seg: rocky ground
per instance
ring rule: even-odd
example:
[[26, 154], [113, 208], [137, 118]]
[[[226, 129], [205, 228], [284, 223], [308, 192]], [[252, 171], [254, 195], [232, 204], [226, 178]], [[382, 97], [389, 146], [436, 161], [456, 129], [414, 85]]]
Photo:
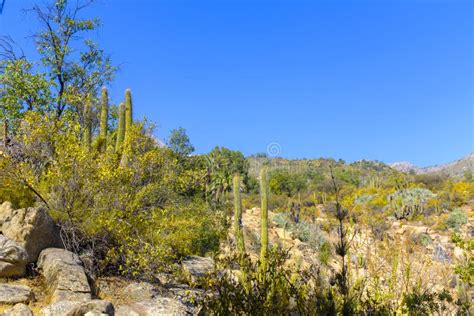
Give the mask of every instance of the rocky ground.
[[[375, 237], [370, 228], [358, 224], [356, 228], [348, 225], [350, 242], [350, 272], [353, 282], [363, 279], [368, 280], [379, 278], [383, 281], [381, 286], [387, 289], [391, 278], [401, 287], [394, 289], [400, 291], [409, 268], [413, 284], [418, 281], [423, 287], [436, 291], [447, 289], [456, 297], [459, 289], [459, 278], [454, 272], [455, 265], [466, 261], [468, 257], [465, 251], [451, 241], [452, 231], [435, 229], [420, 222], [412, 222], [392, 220], [384, 233], [386, 237], [383, 241]], [[268, 212], [271, 223], [269, 229], [269, 243], [275, 245], [289, 249], [290, 262], [301, 267], [312, 265], [321, 266], [320, 270], [329, 278], [341, 269], [339, 260], [333, 254], [325, 265], [319, 261], [319, 251], [312, 245], [299, 239], [294, 232], [278, 225], [275, 221], [276, 213]], [[242, 221], [245, 235], [246, 249], [255, 260], [259, 257], [260, 211], [257, 207], [244, 212]], [[320, 229], [321, 237], [333, 244], [337, 241], [337, 232], [333, 230], [324, 230], [330, 227], [331, 216], [319, 207], [319, 217], [315, 219], [315, 223]], [[460, 229], [460, 233], [465, 239], [474, 238], [474, 218], [471, 206], [467, 206], [462, 208], [470, 221]], [[474, 289], [467, 289], [469, 298], [474, 302]], [[425, 237], [428, 242], [422, 245], [418, 240]], [[393, 271], [394, 263], [399, 267], [394, 276]]]
[[[61, 248], [58, 232], [52, 220], [43, 208], [31, 208], [15, 210], [6, 202], [0, 206], [0, 316], [28, 316], [32, 315], [55, 316], [86, 316], [105, 315], [131, 316], [172, 315], [188, 315], [197, 314], [198, 310], [195, 302], [202, 293], [179, 282], [171, 275], [161, 275], [159, 285], [143, 282], [134, 282], [119, 278], [107, 278], [92, 280], [87, 274], [79, 257], [71, 252]], [[183, 273], [191, 281], [213, 269], [214, 262], [211, 258], [191, 257], [182, 262]]]
[[[32, 208], [15, 210], [6, 202], [0, 206], [0, 315], [11, 316], [107, 315], [130, 316], [165, 315], [196, 315], [199, 309], [196, 303], [203, 294], [201, 290], [195, 289], [167, 274], [160, 274], [158, 283], [135, 282], [116, 277], [93, 280], [87, 274], [80, 259], [74, 254], [62, 248], [58, 232], [53, 221], [45, 210], [40, 208]], [[383, 259], [397, 256], [405, 263], [413, 261], [413, 270], [419, 269], [420, 276], [426, 276], [434, 286], [445, 286], [455, 289], [457, 282], [452, 271], [453, 265], [466, 257], [464, 251], [452, 243], [448, 232], [441, 232], [419, 223], [407, 223], [394, 221], [387, 232], [389, 238], [386, 245], [377, 242], [368, 230], [359, 229], [352, 241], [354, 251], [350, 254], [354, 276], [369, 276], [371, 267], [380, 273], [386, 268], [389, 275], [394, 262]], [[269, 240], [271, 244], [290, 249], [290, 259], [301, 266], [312, 264], [320, 265], [317, 249], [298, 238], [295, 234], [271, 221], [269, 232]], [[258, 207], [244, 212], [243, 221], [247, 251], [257, 260], [259, 250], [260, 212]], [[214, 263], [211, 258], [191, 257], [182, 262], [182, 270], [191, 283], [213, 269]], [[395, 246], [422, 234], [429, 236], [431, 243], [419, 249], [411, 249], [405, 252]], [[463, 229], [462, 234], [472, 237], [474, 231], [474, 219], [469, 215], [469, 222]], [[326, 266], [329, 275], [339, 268], [337, 259], [331, 258]], [[322, 227], [331, 219], [322, 212], [316, 223]], [[322, 237], [332, 242], [335, 236], [321, 229]], [[364, 257], [367, 261], [364, 266], [358, 266], [359, 257]], [[270, 220], [274, 219], [275, 213], [269, 212]], [[466, 213], [472, 216], [470, 208], [465, 208]]]

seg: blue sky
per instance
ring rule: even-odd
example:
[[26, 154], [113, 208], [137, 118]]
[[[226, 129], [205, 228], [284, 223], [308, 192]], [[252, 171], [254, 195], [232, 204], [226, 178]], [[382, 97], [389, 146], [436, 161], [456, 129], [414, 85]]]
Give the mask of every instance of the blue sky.
[[[268, 143], [277, 142], [281, 149], [280, 155], [291, 158], [332, 157], [346, 160], [375, 159], [387, 162], [406, 160], [422, 166], [454, 160], [474, 151], [473, 113], [474, 101], [474, 2], [450, 0], [311, 1], [289, 0], [128, 0], [101, 0], [87, 15], [101, 17], [103, 27], [92, 35], [122, 68], [110, 88], [113, 101], [119, 102], [126, 87], [132, 88], [136, 117], [146, 116], [158, 125], [156, 135], [164, 139], [171, 129], [182, 126], [186, 129], [198, 153], [204, 153], [219, 145], [242, 151], [245, 155], [267, 151]], [[12, 36], [31, 57], [36, 57], [27, 37], [35, 30], [35, 22], [20, 10], [31, 6], [32, 0], [7, 0], [0, 22], [0, 33]]]

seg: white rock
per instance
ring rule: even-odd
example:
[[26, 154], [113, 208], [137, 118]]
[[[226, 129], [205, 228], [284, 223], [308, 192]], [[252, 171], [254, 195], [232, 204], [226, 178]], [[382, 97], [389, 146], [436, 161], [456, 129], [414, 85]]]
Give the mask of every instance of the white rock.
[[48, 214], [46, 210], [42, 208], [26, 208], [12, 211], [12, 213], [3, 221], [2, 230], [3, 235], [8, 238], [15, 241], [26, 250], [28, 257], [28, 262], [36, 262], [39, 254], [43, 249], [50, 247], [58, 246], [58, 241], [59, 237], [54, 222]]
[[158, 316], [156, 315], [165, 316], [178, 316], [193, 315], [184, 304], [177, 300], [169, 298], [161, 297], [156, 298], [147, 300], [126, 305], [118, 306], [116, 311], [115, 316]]
[[0, 315], [5, 316], [34, 316], [34, 315], [30, 308], [26, 305], [22, 303], [18, 303], [20, 304], [17, 304], [13, 307], [9, 309], [8, 309], [2, 314]]
[[22, 285], [4, 284], [0, 284], [0, 304], [7, 304], [28, 303], [34, 299], [34, 295], [32, 291], [28, 286]]
[[212, 273], [214, 270], [214, 259], [207, 257], [191, 256], [182, 261], [182, 267], [184, 272], [190, 277], [193, 282], [200, 278], [205, 277], [208, 273]]
[[20, 277], [25, 275], [25, 270], [28, 256], [26, 250], [14, 241], [9, 239], [2, 235], [0, 235], [0, 277]]
[[42, 251], [38, 260], [38, 268], [45, 278], [49, 288], [52, 292], [51, 302], [53, 303], [61, 301], [91, 301], [91, 290], [84, 269], [78, 256], [64, 249], [53, 248], [49, 248]]
[[41, 310], [42, 315], [47, 316], [87, 316], [101, 316], [103, 315], [108, 316], [112, 316], [115, 314], [113, 305], [109, 302], [101, 300], [93, 300], [84, 302], [70, 301], [60, 301], [52, 304], [46, 307]]

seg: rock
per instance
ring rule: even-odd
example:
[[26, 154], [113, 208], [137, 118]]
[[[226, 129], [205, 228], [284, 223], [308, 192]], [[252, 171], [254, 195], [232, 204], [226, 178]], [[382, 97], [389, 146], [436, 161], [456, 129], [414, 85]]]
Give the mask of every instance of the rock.
[[152, 284], [144, 282], [134, 282], [125, 287], [122, 292], [124, 296], [125, 298], [125, 296], [132, 301], [141, 301], [145, 300], [150, 299], [156, 296], [158, 293], [156, 289]]
[[59, 237], [54, 222], [45, 209], [41, 208], [26, 208], [22, 209], [14, 210], [9, 217], [5, 218], [2, 227], [2, 233], [8, 238], [15, 241], [25, 249], [28, 255], [28, 262], [36, 262], [39, 254], [45, 248], [58, 246]]
[[128, 305], [118, 305], [115, 311], [115, 316], [143, 316], [133, 309], [134, 308]]
[[69, 301], [65, 300], [65, 301], [56, 302], [46, 307], [41, 310], [42, 315], [47, 316], [57, 316], [61, 315], [66, 316], [105, 316], [109, 315], [111, 316], [115, 315], [114, 307], [111, 302], [100, 300], [92, 300], [84, 302], [73, 301]]
[[7, 201], [0, 205], [0, 227], [6, 219], [10, 218], [13, 212], [14, 211], [11, 203]]
[[175, 279], [172, 274], [163, 272], [159, 272], [155, 274], [155, 276], [158, 280], [160, 284], [166, 286], [166, 285], [175, 283]]
[[205, 291], [201, 289], [193, 289], [176, 287], [167, 289], [168, 293], [172, 297], [185, 305], [190, 312], [194, 315], [198, 315], [200, 308], [199, 304], [205, 296]]
[[456, 246], [453, 251], [453, 256], [456, 260], [461, 261], [465, 259], [465, 257], [464, 250], [461, 248], [457, 246]]
[[445, 248], [442, 244], [439, 243], [434, 245], [434, 249], [433, 258], [435, 261], [451, 263], [451, 259], [450, 256]]
[[45, 278], [48, 285], [52, 293], [51, 303], [62, 301], [87, 301], [91, 300], [91, 290], [84, 270], [78, 257], [73, 253], [63, 249], [53, 248], [49, 248], [42, 251], [38, 260], [38, 267]]
[[28, 303], [34, 299], [34, 295], [32, 291], [28, 286], [22, 285], [0, 284], [0, 304], [7, 304]]
[[113, 316], [115, 313], [114, 306], [110, 302], [102, 300], [94, 300], [87, 302], [77, 304], [79, 305], [74, 306], [72, 310], [65, 315], [67, 316], [96, 316], [109, 315]]
[[51, 316], [66, 315], [70, 312], [77, 306], [81, 303], [77, 302], [71, 301], [60, 301], [47, 306], [41, 310], [41, 314], [45, 316]]
[[186, 259], [182, 261], [182, 266], [183, 270], [191, 279], [194, 283], [197, 279], [201, 278], [214, 271], [214, 259], [207, 257], [191, 256]]
[[175, 299], [163, 297], [158, 297], [156, 298], [147, 300], [126, 305], [118, 306], [115, 315], [118, 316], [154, 316], [158, 315], [163, 316], [176, 316], [193, 315], [184, 304]]
[[26, 266], [27, 262], [27, 253], [24, 248], [14, 241], [9, 239], [2, 235], [0, 235], [0, 277], [20, 277], [25, 275]]
[[13, 307], [9, 309], [7, 309], [4, 313], [0, 314], [2, 316], [34, 316], [34, 315], [30, 308], [26, 305], [22, 303], [18, 303], [20, 304], [17, 304]]

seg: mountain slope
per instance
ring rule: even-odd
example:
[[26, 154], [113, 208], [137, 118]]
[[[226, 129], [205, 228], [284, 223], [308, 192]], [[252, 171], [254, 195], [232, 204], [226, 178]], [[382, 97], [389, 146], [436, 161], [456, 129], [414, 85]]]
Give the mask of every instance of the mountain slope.
[[449, 163], [443, 164], [422, 168], [416, 166], [408, 162], [398, 162], [390, 164], [391, 167], [397, 170], [404, 172], [409, 172], [412, 170], [417, 174], [436, 173], [440, 173], [445, 174], [451, 176], [457, 176], [455, 177], [463, 176], [466, 171], [474, 172], [474, 153], [472, 153], [467, 156], [455, 161]]

